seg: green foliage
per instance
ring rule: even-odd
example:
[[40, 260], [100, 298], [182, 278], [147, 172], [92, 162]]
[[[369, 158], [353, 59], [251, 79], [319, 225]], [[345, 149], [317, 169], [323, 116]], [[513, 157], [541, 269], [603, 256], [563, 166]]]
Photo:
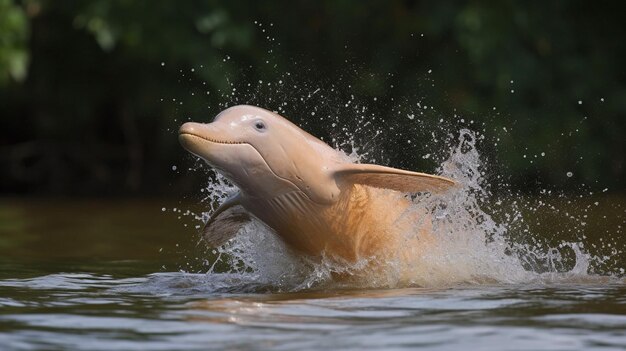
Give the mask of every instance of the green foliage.
[[28, 22], [25, 13], [21, 7], [14, 4], [13, 0], [0, 0], [0, 84], [5, 84], [11, 78], [18, 81], [22, 81], [26, 78], [28, 62], [28, 52], [27, 48], [28, 30]]
[[[184, 157], [173, 132], [184, 119], [206, 120], [219, 110], [220, 96], [229, 93], [232, 85], [245, 88], [248, 83], [277, 81], [288, 71], [300, 85], [328, 88], [340, 77], [338, 96], [322, 103], [329, 112], [344, 102], [345, 94], [372, 102], [371, 109], [398, 129], [380, 143], [392, 164], [415, 169], [433, 167], [418, 157], [407, 157], [398, 140], [411, 131], [404, 115], [389, 113], [390, 109], [419, 97], [439, 111], [425, 115], [426, 122], [434, 126], [443, 115], [467, 114], [499, 144], [487, 150], [517, 187], [536, 188], [537, 180], [565, 187], [572, 185], [564, 174], [573, 171], [575, 180], [595, 187], [624, 189], [624, 124], [626, 113], [626, 71], [622, 68], [626, 53], [621, 5], [572, 2], [479, 1], [465, 2], [423, 1], [277, 1], [273, 2], [221, 1], [143, 1], [109, 0], [73, 1], [34, 0], [22, 1], [0, 0], [0, 143], [8, 146], [0, 150], [0, 190], [14, 192], [98, 193], [137, 191], [150, 193], [193, 188], [188, 179], [167, 171]], [[307, 103], [294, 104], [288, 116], [317, 134], [329, 134], [329, 127], [307, 120]], [[276, 101], [285, 95], [269, 88], [244, 95], [243, 101], [276, 108]], [[339, 118], [349, 126], [354, 116], [345, 113]]]

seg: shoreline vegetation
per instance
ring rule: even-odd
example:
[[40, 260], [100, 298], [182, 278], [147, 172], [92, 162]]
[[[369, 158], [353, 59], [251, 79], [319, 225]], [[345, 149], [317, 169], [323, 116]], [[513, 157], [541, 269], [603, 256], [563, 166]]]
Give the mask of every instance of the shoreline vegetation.
[[[533, 4], [525, 2], [490, 4], [479, 2], [464, 4], [375, 1], [355, 6], [342, 2], [319, 3], [186, 1], [173, 7], [169, 1], [113, 2], [102, 0], [75, 2], [0, 0], [0, 193], [17, 195], [120, 196], [165, 196], [191, 192], [206, 182], [201, 174], [185, 171], [196, 164], [177, 143], [176, 131], [185, 120], [208, 121], [227, 105], [248, 103], [279, 110], [296, 124], [324, 140], [348, 140], [342, 128], [347, 127], [358, 147], [368, 146], [377, 163], [412, 170], [432, 171], [450, 150], [444, 141], [464, 127], [485, 135], [479, 147], [488, 171], [516, 189], [531, 193], [539, 187], [570, 192], [609, 191], [621, 193], [626, 189], [624, 119], [626, 112], [623, 62], [626, 55], [621, 3], [605, 4], [570, 2]], [[285, 7], [300, 15], [283, 16]]]

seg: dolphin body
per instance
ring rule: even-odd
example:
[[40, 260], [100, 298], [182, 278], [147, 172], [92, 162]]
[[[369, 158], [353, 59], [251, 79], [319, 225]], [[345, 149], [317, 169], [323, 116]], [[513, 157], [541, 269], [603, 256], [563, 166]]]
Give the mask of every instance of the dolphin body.
[[[212, 123], [204, 124], [189, 122], [180, 127], [179, 139], [184, 148], [203, 159], [236, 185], [241, 190], [222, 204], [212, 215], [203, 229], [204, 240], [211, 246], [217, 247], [236, 235], [239, 229], [254, 217], [267, 225], [290, 247], [297, 252], [314, 257], [326, 257], [336, 262], [353, 264], [359, 261], [411, 255], [432, 240], [430, 215], [424, 211], [406, 211], [413, 204], [404, 194], [419, 192], [443, 192], [455, 186], [455, 181], [442, 177], [370, 164], [353, 164], [344, 155], [277, 114], [258, 107], [243, 105], [229, 108], [218, 114]], [[409, 232], [420, 234], [410, 239], [405, 234]]]

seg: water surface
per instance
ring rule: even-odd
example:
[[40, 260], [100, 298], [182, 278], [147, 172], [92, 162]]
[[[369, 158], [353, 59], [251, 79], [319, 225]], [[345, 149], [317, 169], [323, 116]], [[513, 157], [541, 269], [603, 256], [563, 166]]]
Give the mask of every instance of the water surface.
[[462, 349], [507, 350], [623, 350], [626, 346], [626, 285], [623, 278], [589, 274], [547, 273], [520, 284], [455, 284], [433, 288], [414, 287], [391, 289], [348, 289], [321, 287], [291, 292], [238, 274], [220, 273], [207, 274], [199, 255], [193, 220], [172, 209], [178, 207], [189, 209], [192, 205], [159, 201], [65, 201], [3, 200], [0, 205], [0, 342], [3, 350], [138, 350], [275, 349], [279, 350], [362, 349], [405, 350], [419, 348], [435, 350]]

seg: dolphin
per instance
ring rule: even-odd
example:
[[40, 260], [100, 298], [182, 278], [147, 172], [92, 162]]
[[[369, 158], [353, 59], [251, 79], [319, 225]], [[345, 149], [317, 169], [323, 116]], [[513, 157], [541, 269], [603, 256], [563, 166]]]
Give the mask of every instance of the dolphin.
[[[445, 192], [457, 185], [456, 181], [443, 177], [371, 164], [355, 164], [344, 155], [276, 113], [255, 106], [239, 105], [220, 112], [210, 124], [187, 122], [180, 127], [179, 140], [184, 148], [204, 160], [238, 187], [240, 191], [228, 199], [212, 214], [203, 229], [203, 236], [209, 246], [217, 247], [234, 237], [242, 226], [255, 217], [270, 228], [294, 251], [312, 257], [324, 257], [340, 263], [349, 263], [415, 253], [414, 248], [426, 245], [432, 240], [431, 232], [432, 224], [428, 211], [406, 211], [413, 204], [405, 193], [427, 192], [436, 193]], [[418, 237], [406, 239], [406, 232], [420, 233]]]

